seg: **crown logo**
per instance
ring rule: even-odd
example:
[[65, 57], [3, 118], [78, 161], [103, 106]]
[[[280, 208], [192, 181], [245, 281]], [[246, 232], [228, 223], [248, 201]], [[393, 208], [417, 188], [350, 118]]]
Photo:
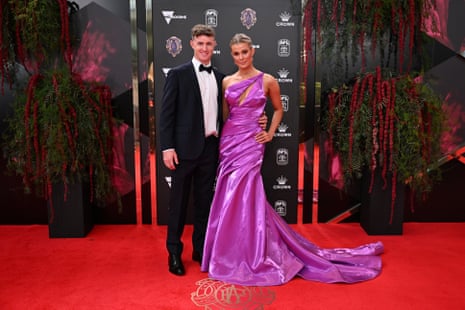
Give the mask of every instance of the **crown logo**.
[[285, 177], [281, 175], [280, 177], [276, 179], [277, 183], [280, 185], [285, 185], [287, 183], [288, 179]]
[[288, 22], [292, 16], [291, 14], [287, 12], [284, 12], [279, 15], [279, 16], [281, 19], [281, 21], [286, 22]]
[[287, 78], [287, 77], [289, 73], [289, 71], [283, 68], [279, 70], [278, 73], [279, 77], [282, 78]]
[[283, 133], [287, 131], [288, 127], [286, 124], [282, 123], [278, 126], [278, 131], [281, 133]]

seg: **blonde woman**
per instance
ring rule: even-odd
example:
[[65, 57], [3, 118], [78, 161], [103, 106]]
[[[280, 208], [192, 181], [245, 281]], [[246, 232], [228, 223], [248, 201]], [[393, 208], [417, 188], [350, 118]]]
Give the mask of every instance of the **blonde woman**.
[[[381, 241], [350, 249], [324, 249], [320, 248], [296, 233], [273, 209], [267, 201], [260, 172], [265, 148], [265, 143], [271, 141], [283, 115], [279, 85], [272, 76], [257, 69], [253, 64], [254, 50], [251, 38], [244, 34], [236, 34], [230, 42], [231, 54], [237, 69], [235, 73], [224, 78], [222, 85], [224, 94], [223, 113], [225, 121], [220, 140], [220, 160], [217, 176], [217, 184], [211, 208], [207, 229], [201, 270], [209, 273], [210, 278], [234, 284], [257, 286], [279, 285], [287, 282], [296, 276], [309, 280], [325, 282], [344, 282], [349, 283], [367, 280], [375, 277], [381, 272], [381, 260], [379, 256], [384, 250]], [[263, 113], [268, 98], [271, 102], [274, 110], [268, 130], [261, 129], [257, 120]]]

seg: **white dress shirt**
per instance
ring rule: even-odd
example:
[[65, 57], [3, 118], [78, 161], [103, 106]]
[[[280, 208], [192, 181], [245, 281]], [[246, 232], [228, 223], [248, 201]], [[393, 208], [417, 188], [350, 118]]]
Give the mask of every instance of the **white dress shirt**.
[[[218, 95], [218, 89], [216, 80], [215, 76], [213, 72], [209, 73], [206, 71], [199, 72], [199, 67], [201, 64], [197, 59], [193, 58], [192, 60], [199, 83], [202, 101], [204, 115], [205, 133], [206, 137], [213, 135], [217, 136], [218, 132], [217, 125], [218, 127], [218, 105], [217, 101]], [[209, 64], [205, 66], [212, 66]]]

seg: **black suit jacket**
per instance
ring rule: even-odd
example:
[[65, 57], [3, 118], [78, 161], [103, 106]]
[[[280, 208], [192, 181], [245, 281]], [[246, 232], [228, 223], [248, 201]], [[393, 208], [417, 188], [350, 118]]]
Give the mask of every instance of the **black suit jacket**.
[[[171, 69], [168, 73], [164, 87], [162, 101], [162, 105], [159, 119], [160, 141], [160, 150], [165, 150], [171, 148], [175, 149], [179, 159], [186, 159], [190, 160], [195, 159], [200, 155], [204, 147], [205, 135], [202, 100], [199, 85], [192, 61]], [[218, 90], [218, 115], [219, 129], [222, 125], [222, 93], [221, 86], [224, 75], [214, 68], [213, 71], [217, 82]]]

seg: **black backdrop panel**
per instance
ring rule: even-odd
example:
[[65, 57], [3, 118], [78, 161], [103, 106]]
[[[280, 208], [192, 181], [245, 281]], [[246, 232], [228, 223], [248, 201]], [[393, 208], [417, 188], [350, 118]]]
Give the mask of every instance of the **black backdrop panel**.
[[[283, 105], [285, 109], [284, 118], [275, 138], [267, 146], [262, 173], [269, 203], [290, 223], [296, 223], [297, 219], [298, 126], [300, 42], [300, 1], [265, 0], [249, 1], [201, 1], [189, 2], [178, 0], [154, 1], [154, 42], [155, 63], [154, 68], [156, 117], [159, 117], [161, 97], [166, 74], [169, 69], [191, 59], [193, 54], [189, 44], [191, 26], [200, 23], [209, 24], [216, 28], [218, 45], [213, 58], [213, 64], [226, 74], [234, 72], [235, 68], [229, 52], [229, 41], [235, 33], [242, 32], [252, 37], [256, 50], [254, 62], [257, 68], [276, 77], [280, 83]], [[157, 216], [158, 224], [166, 224], [169, 198], [170, 171], [165, 168], [161, 159], [161, 152], [157, 149]], [[182, 49], [174, 57], [165, 48], [167, 39], [173, 36], [181, 40]], [[246, 11], [251, 23], [242, 23], [241, 18]], [[270, 119], [272, 113], [271, 103], [267, 107], [267, 113]], [[157, 141], [159, 140], [157, 129]]]

